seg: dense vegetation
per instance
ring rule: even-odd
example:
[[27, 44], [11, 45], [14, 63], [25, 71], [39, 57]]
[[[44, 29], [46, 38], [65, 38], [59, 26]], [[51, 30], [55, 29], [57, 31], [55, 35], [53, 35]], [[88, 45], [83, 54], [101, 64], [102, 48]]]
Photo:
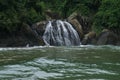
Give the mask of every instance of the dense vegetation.
[[107, 28], [114, 31], [116, 33], [120, 34], [119, 30], [120, 32], [120, 0], [102, 0], [101, 6], [100, 6], [98, 11], [95, 16], [94, 25], [97, 30], [105, 28]]
[[57, 12], [62, 15], [61, 16], [65, 18], [69, 16], [72, 13], [76, 11], [82, 14], [82, 15], [90, 17], [92, 20], [94, 30], [95, 28], [98, 32], [99, 31], [104, 28], [108, 28], [118, 32], [120, 28], [120, 1], [118, 0], [0, 0], [0, 26], [1, 30], [4, 29], [9, 31], [10, 32], [15, 31], [20, 28], [22, 23], [26, 23], [30, 25], [38, 21], [45, 20], [45, 16], [44, 11], [48, 9], [50, 9], [55, 12]]

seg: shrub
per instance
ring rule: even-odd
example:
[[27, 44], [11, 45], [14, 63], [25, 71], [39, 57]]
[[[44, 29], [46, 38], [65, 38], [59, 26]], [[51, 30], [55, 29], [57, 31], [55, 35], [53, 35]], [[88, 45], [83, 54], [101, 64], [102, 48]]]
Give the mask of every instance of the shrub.
[[99, 10], [95, 16], [94, 25], [93, 23], [94, 27], [95, 28], [101, 30], [101, 29], [106, 28], [112, 30], [117, 33], [119, 32], [120, 28], [120, 4], [119, 6], [120, 2], [119, 0], [102, 0], [102, 3], [99, 9]]

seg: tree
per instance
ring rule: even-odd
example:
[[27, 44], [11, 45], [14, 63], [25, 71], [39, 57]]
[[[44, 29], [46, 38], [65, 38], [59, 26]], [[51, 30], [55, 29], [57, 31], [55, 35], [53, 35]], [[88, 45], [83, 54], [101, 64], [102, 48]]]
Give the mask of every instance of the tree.
[[94, 27], [97, 28], [101, 29], [100, 30], [104, 28], [110, 29], [111, 30], [115, 32], [115, 33], [119, 33], [120, 27], [120, 4], [119, 6], [120, 2], [119, 0], [102, 0], [102, 3], [100, 7], [98, 12], [97, 13], [95, 17], [94, 23]]
[[44, 17], [42, 13], [43, 8], [44, 6], [44, 2], [43, 2], [39, 0], [35, 1], [31, 0], [0, 0], [0, 28], [3, 28], [9, 31], [9, 32], [16, 31], [19, 27], [20, 29], [20, 27], [23, 22], [29, 24], [29, 25], [33, 24], [33, 23], [43, 19]]

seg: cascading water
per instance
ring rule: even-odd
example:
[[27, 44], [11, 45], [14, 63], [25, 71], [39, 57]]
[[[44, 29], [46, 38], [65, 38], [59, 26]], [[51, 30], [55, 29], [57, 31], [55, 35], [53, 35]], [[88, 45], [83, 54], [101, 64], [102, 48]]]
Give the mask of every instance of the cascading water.
[[46, 29], [43, 36], [43, 39], [46, 45], [62, 46], [77, 46], [81, 44], [80, 41], [79, 35], [78, 35], [77, 31], [73, 28], [71, 24], [65, 21], [57, 20], [55, 21], [49, 21], [47, 25], [46, 24]]

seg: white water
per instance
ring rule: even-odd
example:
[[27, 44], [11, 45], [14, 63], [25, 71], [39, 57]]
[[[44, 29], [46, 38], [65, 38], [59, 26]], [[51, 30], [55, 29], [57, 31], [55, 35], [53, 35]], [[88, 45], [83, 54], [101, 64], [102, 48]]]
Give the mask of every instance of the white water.
[[83, 45], [79, 45], [81, 46], [72, 46], [68, 47], [64, 46], [60, 47], [52, 46], [37, 46], [33, 47], [11, 48], [0, 48], [0, 80], [119, 80], [120, 78], [120, 71], [119, 66], [120, 68], [120, 58], [119, 60], [120, 52], [120, 47], [116, 46], [109, 46], [111, 45], [103, 46]]
[[46, 45], [62, 46], [72, 46], [77, 45], [77, 46], [81, 44], [80, 41], [79, 35], [78, 35], [77, 31], [73, 28], [71, 24], [65, 21], [57, 20], [55, 21], [49, 21], [47, 25], [46, 24], [46, 29], [43, 36], [43, 39]]
[[120, 53], [120, 47], [118, 46], [112, 46], [108, 45], [103, 46], [83, 45], [79, 45], [81, 46], [69, 46], [71, 47], [61, 46], [58, 47], [54, 46], [40, 46], [28, 47], [16, 48], [18, 47], [10, 48], [0, 48], [0, 80], [119, 80], [120, 78], [120, 57], [119, 59]]

